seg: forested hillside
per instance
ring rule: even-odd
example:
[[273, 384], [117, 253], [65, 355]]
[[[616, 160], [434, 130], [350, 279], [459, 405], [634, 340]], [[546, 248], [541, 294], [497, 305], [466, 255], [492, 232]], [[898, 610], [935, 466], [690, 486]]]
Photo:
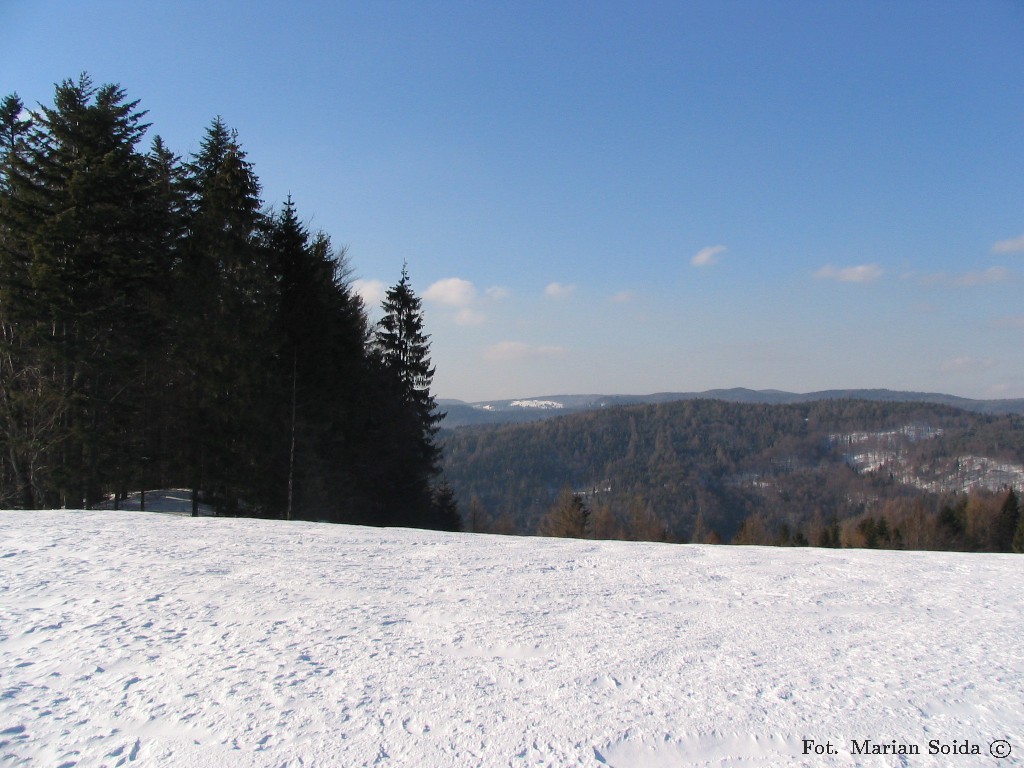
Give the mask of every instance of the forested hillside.
[[[536, 421], [577, 412], [603, 409], [614, 406], [652, 404], [698, 399], [755, 404], [794, 404], [828, 400], [863, 400], [893, 402], [913, 402], [946, 405], [964, 410], [995, 415], [1004, 414], [1024, 415], [1024, 399], [977, 400], [937, 393], [872, 389], [827, 390], [807, 393], [732, 388], [708, 390], [701, 392], [664, 392], [645, 395], [549, 395], [531, 399], [502, 400], [467, 403], [456, 399], [441, 402], [446, 414], [441, 426], [454, 429], [461, 426]], [[532, 407], [539, 403], [549, 407]]]
[[[989, 491], [993, 504], [1002, 503], [1003, 485], [1018, 485], [1024, 474], [1024, 419], [1018, 416], [988, 416], [933, 404], [835, 400], [789, 405], [742, 404], [711, 400], [613, 408], [525, 424], [462, 428], [446, 433], [444, 468], [470, 517], [468, 525], [524, 533], [534, 533], [565, 488], [578, 493], [590, 507], [590, 535], [611, 537], [799, 543], [859, 543], [849, 536], [839, 541], [843, 521], [860, 522], [884, 511], [902, 518], [915, 503], [937, 522], [943, 508], [963, 516], [967, 510], [951, 494], [959, 490]], [[955, 520], [947, 537], [942, 531], [907, 530], [915, 542], [871, 539], [868, 543], [942, 548], [1009, 548], [1008, 538], [989, 531], [968, 541], [966, 523], [957, 530]]]
[[144, 488], [186, 487], [225, 513], [387, 524], [456, 526], [449, 497], [437, 504], [431, 487], [437, 467], [435, 404], [429, 390], [433, 374], [420, 304], [405, 270], [384, 301], [383, 320], [374, 328], [349, 282], [349, 262], [326, 233], [308, 231], [290, 197], [276, 210], [265, 206], [256, 174], [235, 131], [214, 118], [194, 154], [181, 159], [156, 135], [144, 149], [145, 112], [116, 85], [95, 86], [86, 75], [56, 85], [52, 105], [27, 111], [17, 94], [4, 98], [0, 112], [0, 506], [28, 508], [86, 505]]

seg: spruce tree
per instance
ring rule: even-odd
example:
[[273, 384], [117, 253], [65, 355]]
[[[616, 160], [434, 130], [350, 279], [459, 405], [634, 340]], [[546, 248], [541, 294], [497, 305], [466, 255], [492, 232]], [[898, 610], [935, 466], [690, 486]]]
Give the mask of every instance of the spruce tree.
[[123, 446], [126, 426], [133, 421], [144, 384], [138, 365], [151, 341], [150, 300], [157, 292], [161, 273], [160, 254], [150, 232], [151, 186], [146, 162], [135, 147], [148, 127], [141, 121], [144, 115], [117, 85], [94, 86], [84, 74], [76, 81], [67, 80], [56, 86], [53, 107], [41, 107], [17, 148], [6, 155], [4, 202], [0, 207], [4, 231], [2, 267], [5, 286], [4, 313], [11, 328], [17, 327], [18, 371], [36, 370], [36, 383], [50, 400], [67, 404], [59, 428], [65, 433], [59, 455], [51, 455], [53, 485], [61, 503], [92, 503], [107, 484], [122, 483], [136, 470]]
[[178, 299], [183, 310], [177, 336], [178, 351], [187, 377], [180, 404], [188, 418], [184, 460], [193, 490], [193, 514], [197, 514], [198, 489], [208, 490], [221, 511], [263, 513], [260, 499], [272, 498], [276, 484], [266, 471], [277, 462], [268, 461], [265, 424], [272, 393], [266, 390], [269, 355], [277, 346], [273, 339], [273, 286], [262, 243], [265, 221], [261, 211], [260, 184], [235, 133], [218, 117], [210, 125], [198, 151], [186, 165], [185, 189], [188, 193], [188, 231], [177, 273]]
[[145, 395], [140, 412], [141, 423], [134, 430], [143, 437], [144, 450], [138, 458], [140, 490], [181, 484], [178, 444], [184, 442], [185, 434], [179, 429], [181, 412], [175, 405], [174, 393], [182, 387], [183, 373], [178, 361], [178, 328], [182, 312], [174, 290], [166, 290], [175, 285], [174, 274], [181, 262], [187, 229], [187, 193], [185, 187], [185, 172], [181, 159], [169, 149], [160, 136], [155, 136], [146, 157], [149, 169], [151, 190], [150, 230], [162, 258], [161, 290], [153, 297], [149, 313], [154, 323], [151, 332], [161, 342], [152, 344], [146, 356], [144, 374], [146, 378]]
[[39, 443], [22, 432], [39, 420], [25, 417], [21, 410], [31, 407], [34, 388], [26, 379], [26, 370], [21, 360], [17, 318], [12, 306], [19, 298], [27, 281], [27, 257], [14, 249], [10, 218], [13, 201], [11, 197], [11, 156], [24, 145], [23, 138], [32, 121], [22, 119], [23, 104], [17, 94], [11, 94], [0, 101], [0, 346], [0, 460], [0, 505], [34, 507], [37, 485], [33, 482], [34, 468], [37, 463], [29, 457], [38, 451], [27, 450]]
[[407, 265], [403, 265], [400, 282], [387, 291], [383, 304], [384, 315], [378, 324], [377, 340], [384, 365], [395, 374], [399, 382], [403, 398], [414, 408], [423, 423], [430, 425], [428, 434], [432, 437], [441, 418], [434, 413], [436, 404], [430, 392], [434, 372], [429, 355], [429, 336], [424, 333], [424, 322], [421, 299], [414, 293], [410, 283]]
[[407, 266], [403, 266], [400, 281], [387, 291], [383, 304], [383, 316], [376, 329], [375, 348], [379, 386], [375, 424], [375, 442], [380, 454], [374, 479], [378, 498], [377, 521], [382, 523], [416, 526], [426, 525], [431, 509], [430, 480], [439, 470], [440, 452], [433, 441], [443, 414], [437, 413], [435, 400], [430, 392], [434, 372], [429, 353], [429, 337], [424, 331], [424, 320], [421, 300], [411, 287]]
[[282, 422], [281, 434], [288, 434], [288, 498], [285, 516], [332, 520], [353, 520], [359, 505], [354, 468], [358, 430], [356, 414], [361, 391], [366, 387], [366, 358], [367, 324], [361, 301], [348, 285], [348, 269], [344, 253], [335, 253], [328, 237], [322, 233], [311, 236], [299, 220], [290, 196], [279, 215], [274, 219], [268, 240], [279, 303], [277, 315], [279, 342], [277, 374], [282, 394], [278, 401], [287, 405], [276, 417]]
[[427, 527], [437, 530], [450, 531], [454, 532], [462, 530], [462, 521], [459, 513], [454, 491], [447, 481], [443, 481], [434, 491], [431, 518]]
[[1024, 514], [1020, 514], [1019, 517], [1017, 526], [1011, 543], [1012, 552], [1020, 554], [1024, 554]]
[[1011, 487], [1003, 503], [996, 518], [993, 533], [994, 550], [1000, 552], [1013, 552], [1014, 537], [1021, 517], [1019, 507], [1018, 496]]
[[32, 120], [25, 117], [24, 104], [15, 92], [5, 97], [0, 102], [0, 185], [6, 185], [6, 174], [5, 170], [9, 155], [16, 150], [32, 125]]

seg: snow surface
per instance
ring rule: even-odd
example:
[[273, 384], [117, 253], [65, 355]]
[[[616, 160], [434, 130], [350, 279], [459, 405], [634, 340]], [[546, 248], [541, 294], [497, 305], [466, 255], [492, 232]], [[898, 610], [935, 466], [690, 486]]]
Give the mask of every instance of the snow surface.
[[[1003, 766], [1024, 764], [1024, 560], [1021, 556], [692, 546], [502, 537], [116, 511], [0, 512], [0, 764], [7, 766], [645, 766]], [[923, 754], [911, 758], [851, 755], [851, 739], [916, 744]], [[928, 755], [930, 739], [979, 745], [983, 756]], [[831, 742], [838, 755], [804, 755], [802, 739]], [[1014, 753], [1002, 762], [987, 755], [993, 739], [1006, 739]]]

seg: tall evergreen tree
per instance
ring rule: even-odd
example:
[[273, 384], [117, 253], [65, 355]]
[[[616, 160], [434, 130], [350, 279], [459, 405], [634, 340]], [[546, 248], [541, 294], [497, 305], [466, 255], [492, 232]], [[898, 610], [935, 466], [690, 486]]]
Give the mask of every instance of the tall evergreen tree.
[[19, 145], [32, 125], [32, 120], [25, 116], [24, 104], [16, 93], [4, 97], [0, 104], [0, 184], [6, 184], [6, 172], [3, 171], [10, 155]]
[[262, 213], [258, 180], [236, 136], [218, 117], [209, 127], [198, 151], [186, 165], [185, 187], [188, 192], [188, 230], [178, 271], [178, 298], [183, 308], [176, 340], [188, 380], [182, 395], [182, 407], [188, 415], [185, 457], [194, 497], [193, 514], [197, 514], [198, 489], [207, 489], [220, 509], [232, 514], [240, 511], [261, 512], [260, 499], [278, 486], [267, 476], [265, 414], [263, 408], [268, 401], [266, 369], [276, 344], [272, 342], [274, 290], [261, 239], [266, 224]]
[[432, 529], [456, 532], [463, 529], [461, 517], [458, 510], [458, 506], [454, 491], [448, 481], [443, 481], [434, 489], [431, 513], [427, 526]]
[[435, 402], [429, 390], [435, 372], [429, 356], [429, 336], [424, 333], [424, 322], [421, 299], [415, 294], [411, 286], [407, 265], [403, 265], [400, 281], [387, 291], [383, 304], [384, 316], [378, 323], [377, 341], [384, 365], [396, 374], [404, 399], [415, 408], [425, 423], [435, 424], [441, 419], [433, 416]]
[[[283, 379], [290, 382], [285, 399], [290, 406], [287, 410], [285, 429], [288, 439], [287, 491], [285, 505], [285, 518], [291, 520], [295, 512], [295, 475], [296, 449], [299, 442], [299, 365], [300, 347], [307, 338], [315, 338], [316, 329], [308, 316], [315, 313], [310, 296], [304, 295], [309, 287], [309, 235], [298, 219], [290, 194], [279, 217], [274, 223], [270, 231], [269, 243], [279, 287], [280, 303], [278, 314], [283, 345], [279, 358], [283, 364]], [[302, 393], [304, 401], [308, 393], [305, 374], [302, 378]], [[303, 349], [304, 372], [307, 357]]]
[[347, 285], [348, 269], [344, 253], [335, 253], [327, 236], [321, 233], [311, 237], [299, 220], [290, 196], [279, 215], [274, 219], [268, 240], [279, 299], [278, 322], [280, 345], [277, 373], [283, 391], [278, 403], [289, 405], [277, 414], [283, 428], [281, 434], [288, 434], [288, 499], [285, 505], [288, 516], [335, 520], [352, 519], [357, 506], [354, 447], [358, 430], [355, 404], [366, 385], [366, 348], [368, 328], [361, 301]]
[[1020, 518], [1019, 502], [1016, 492], [1011, 488], [1008, 492], [1001, 506], [993, 527], [993, 544], [995, 551], [1006, 552], [1013, 552], [1013, 541]]
[[123, 90], [115, 85], [94, 86], [85, 74], [76, 81], [67, 80], [56, 87], [53, 107], [41, 107], [18, 152], [8, 152], [6, 200], [0, 208], [5, 230], [3, 268], [10, 314], [23, 353], [19, 370], [35, 369], [51, 398], [68, 404], [62, 425], [67, 437], [52, 465], [58, 467], [57, 487], [63, 503], [94, 502], [106, 482], [121, 481], [133, 471], [120, 447], [125, 425], [131, 421], [142, 385], [138, 365], [150, 340], [149, 298], [155, 295], [161, 271], [160, 254], [151, 236], [151, 185], [146, 162], [135, 148], [147, 128], [136, 102], [126, 102]]
[[[155, 297], [150, 311], [156, 323], [154, 330], [162, 342], [152, 346], [145, 362], [146, 397], [140, 410], [141, 422], [136, 429], [138, 434], [143, 435], [144, 450], [139, 457], [141, 490], [182, 484], [180, 453], [175, 446], [184, 442], [185, 435], [180, 429], [180, 412], [175, 406], [175, 394], [183, 385], [182, 369], [178, 363], [180, 348], [178, 331], [182, 316], [182, 306], [177, 300], [176, 291], [164, 289]], [[173, 153], [158, 134], [153, 140], [147, 158], [152, 188], [151, 232], [162, 256], [165, 272], [161, 277], [161, 285], [174, 289], [176, 275], [180, 273], [187, 230], [188, 200], [185, 171], [180, 157]]]
[[377, 496], [386, 507], [378, 510], [381, 522], [417, 526], [428, 524], [431, 508], [430, 480], [438, 473], [440, 453], [434, 441], [442, 415], [438, 413], [430, 388], [434, 373], [429, 354], [429, 336], [425, 333], [422, 303], [411, 287], [407, 266], [403, 266], [400, 281], [387, 291], [383, 304], [383, 316], [376, 329], [375, 349], [381, 386], [378, 419], [378, 446], [386, 452], [379, 465], [381, 471], [377, 482]]
[[41, 423], [39, 419], [27, 418], [22, 410], [34, 411], [41, 401], [32, 394], [39, 394], [27, 379], [39, 379], [23, 365], [21, 358], [16, 316], [13, 305], [22, 293], [27, 282], [27, 256], [14, 248], [13, 235], [10, 227], [12, 155], [24, 146], [24, 137], [31, 125], [31, 120], [23, 119], [24, 106], [17, 94], [10, 94], [0, 101], [0, 346], [0, 464], [0, 505], [34, 507], [39, 488], [33, 479], [40, 455], [45, 449], [38, 437], [25, 434], [25, 428]]
[[1024, 514], [1019, 515], [1017, 526], [1012, 539], [1011, 546], [1012, 553], [1024, 554]]

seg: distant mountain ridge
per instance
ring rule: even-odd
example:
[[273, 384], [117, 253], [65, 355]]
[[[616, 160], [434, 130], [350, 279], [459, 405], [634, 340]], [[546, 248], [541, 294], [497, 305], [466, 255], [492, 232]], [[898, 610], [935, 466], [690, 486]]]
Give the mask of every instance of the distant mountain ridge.
[[558, 395], [473, 402], [449, 399], [438, 401], [438, 408], [447, 414], [441, 424], [445, 429], [471, 425], [537, 421], [563, 415], [626, 405], [654, 404], [688, 400], [718, 400], [734, 403], [761, 404], [796, 404], [824, 400], [848, 399], [887, 402], [911, 402], [940, 404], [972, 412], [994, 415], [1011, 414], [1024, 415], [1024, 399], [974, 399], [945, 394], [879, 389], [843, 389], [798, 393], [775, 390], [755, 390], [739, 387], [695, 392], [664, 392], [645, 395], [606, 395], [594, 394]]

